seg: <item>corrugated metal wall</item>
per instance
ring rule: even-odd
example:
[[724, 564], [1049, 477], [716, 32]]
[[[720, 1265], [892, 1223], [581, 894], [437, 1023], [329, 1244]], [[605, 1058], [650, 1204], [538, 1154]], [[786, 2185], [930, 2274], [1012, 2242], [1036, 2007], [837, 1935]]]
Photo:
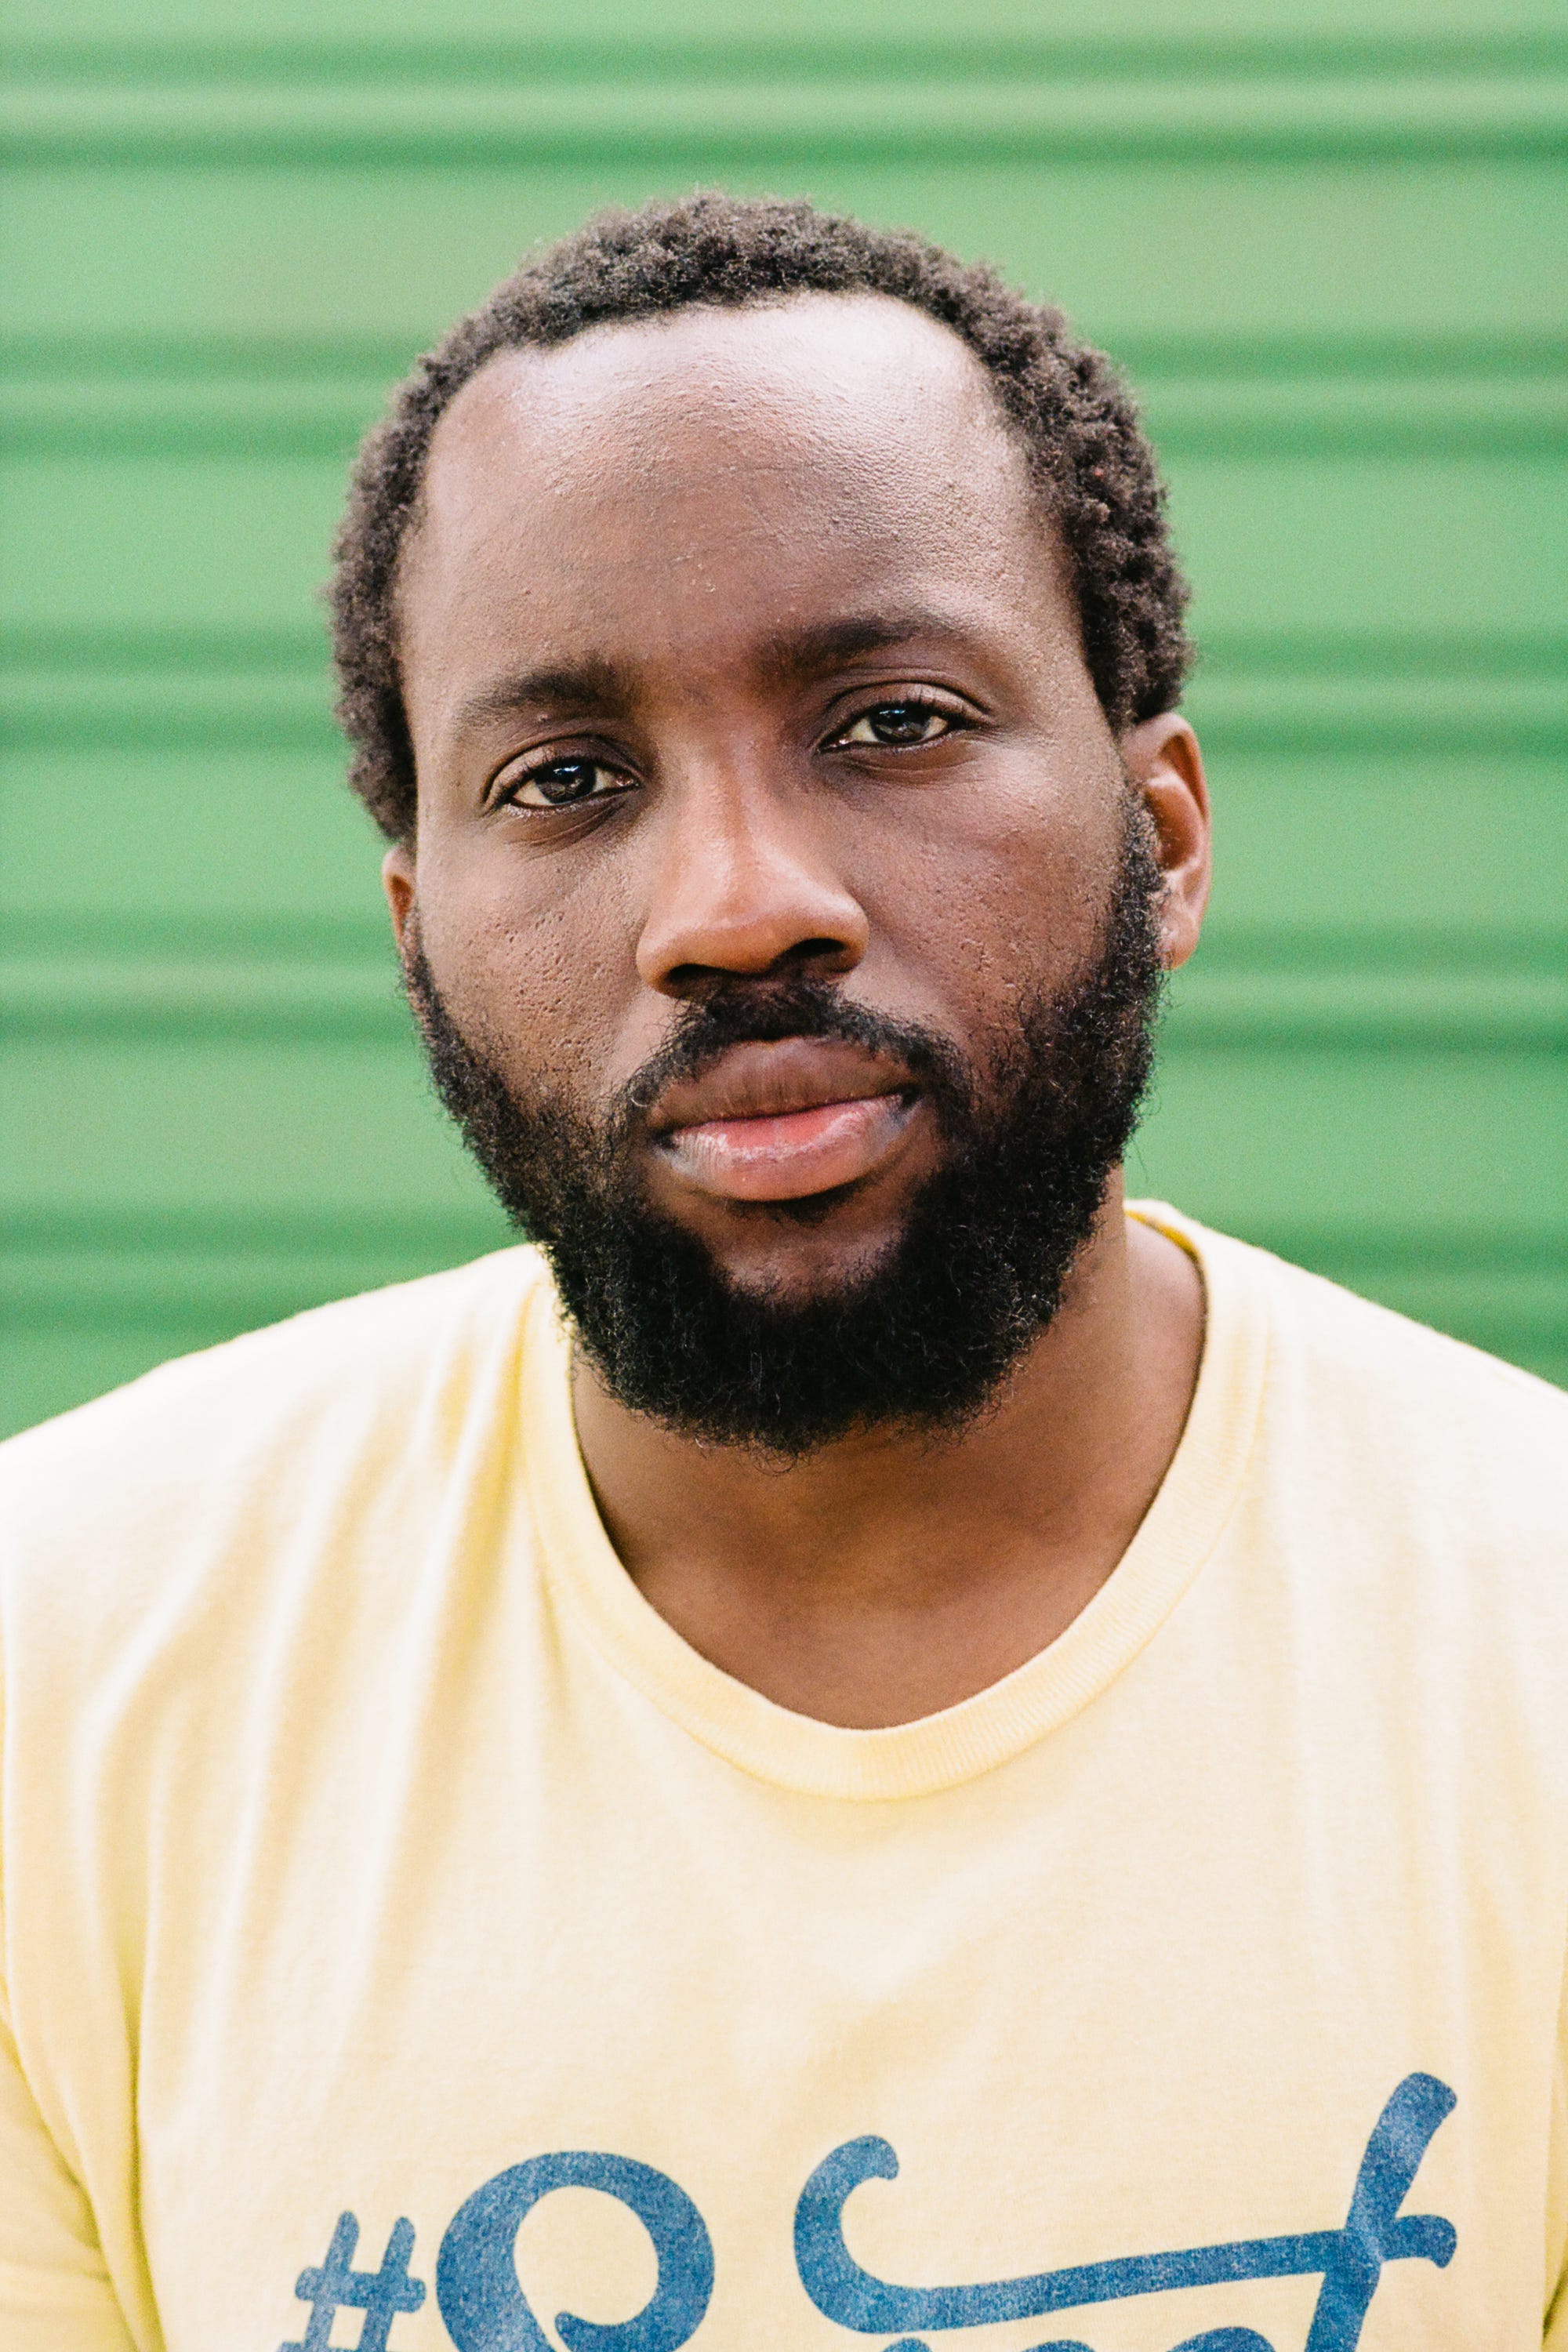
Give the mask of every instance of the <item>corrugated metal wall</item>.
[[5, 216], [4, 782], [0, 867], [5, 1424], [19, 1425], [208, 1338], [489, 1245], [499, 1223], [428, 1102], [391, 978], [370, 834], [340, 789], [316, 596], [348, 455], [395, 372], [530, 244], [601, 203], [706, 182], [802, 193], [990, 255], [1122, 355], [1146, 400], [1194, 575], [1205, 666], [1190, 702], [1211, 757], [1222, 844], [1211, 937], [1181, 992], [1136, 1181], [1521, 1361], [1568, 1378], [1568, 794], [1563, 785], [1567, 29], [1557, 6], [1225, 4], [727, 8], [443, 5], [12, 0]]

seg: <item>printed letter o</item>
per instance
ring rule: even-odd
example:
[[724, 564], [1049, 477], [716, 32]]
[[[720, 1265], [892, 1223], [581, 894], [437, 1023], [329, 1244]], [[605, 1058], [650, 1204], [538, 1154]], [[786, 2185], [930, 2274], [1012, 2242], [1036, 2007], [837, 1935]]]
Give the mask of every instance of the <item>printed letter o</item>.
[[653, 2296], [639, 2313], [624, 2323], [602, 2325], [563, 2313], [554, 2324], [569, 2352], [676, 2352], [694, 2333], [709, 2306], [714, 2278], [713, 2249], [701, 2215], [683, 2189], [665, 2174], [634, 2159], [591, 2151], [570, 2151], [538, 2157], [497, 2174], [463, 2204], [445, 2233], [437, 2262], [437, 2296], [441, 2316], [458, 2352], [551, 2352], [551, 2347], [521, 2290], [514, 2258], [517, 2235], [524, 2217], [542, 2198], [557, 2189], [584, 2186], [616, 2198], [637, 2215], [652, 2240], [658, 2261], [658, 2281]]

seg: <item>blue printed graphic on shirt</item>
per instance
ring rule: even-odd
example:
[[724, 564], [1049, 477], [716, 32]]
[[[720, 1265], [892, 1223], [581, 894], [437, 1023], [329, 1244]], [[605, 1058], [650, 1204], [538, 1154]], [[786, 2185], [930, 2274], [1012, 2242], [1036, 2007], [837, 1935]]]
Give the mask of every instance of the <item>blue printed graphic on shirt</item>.
[[1455, 2094], [1431, 2075], [1411, 2074], [1392, 2094], [1367, 2144], [1343, 2228], [1112, 2260], [985, 2284], [914, 2289], [892, 2285], [862, 2270], [847, 2251], [841, 2215], [849, 2194], [867, 2179], [896, 2179], [899, 2159], [887, 2141], [872, 2136], [844, 2143], [816, 2169], [802, 2194], [795, 2217], [795, 2262], [807, 2293], [825, 2316], [858, 2332], [942, 2331], [1045, 2315], [1053, 2312], [1185, 2288], [1266, 2278], [1321, 2274], [1324, 2281], [1305, 2352], [1352, 2352], [1384, 2264], [1416, 2258], [1446, 2267], [1455, 2250], [1456, 2233], [1449, 2221], [1434, 2216], [1400, 2216], [1399, 2210], [1432, 2136], [1455, 2105]]
[[520, 2290], [513, 2253], [519, 2228], [531, 2208], [552, 2189], [575, 2186], [598, 2189], [627, 2205], [646, 2228], [656, 2251], [658, 2273], [654, 2294], [641, 2313], [628, 2322], [605, 2326], [562, 2313], [554, 2324], [567, 2352], [674, 2352], [689, 2339], [706, 2313], [713, 2286], [714, 2260], [708, 2231], [694, 2203], [675, 2182], [653, 2168], [623, 2157], [570, 2151], [537, 2158], [499, 2174], [467, 2200], [447, 2230], [437, 2258], [437, 2294], [441, 2315], [458, 2352], [550, 2352], [550, 2343]]
[[375, 2273], [352, 2268], [361, 2228], [352, 2211], [339, 2215], [323, 2264], [301, 2271], [296, 2284], [296, 2296], [313, 2305], [302, 2338], [280, 2347], [280, 2352], [331, 2352], [333, 2322], [340, 2309], [357, 2309], [364, 2315], [355, 2352], [386, 2352], [393, 2318], [399, 2313], [419, 2310], [426, 2300], [426, 2284], [410, 2277], [407, 2264], [415, 2244], [415, 2226], [405, 2218], [400, 2218], [392, 2231], [383, 2261]]
[[[1175, 2291], [1316, 2274], [1322, 2281], [1303, 2352], [1354, 2352], [1386, 2266], [1414, 2260], [1446, 2268], [1456, 2251], [1457, 2231], [1445, 2217], [1401, 2211], [1430, 2141], [1456, 2104], [1455, 2093], [1432, 2075], [1415, 2073], [1398, 2084], [1376, 2122], [1359, 2167], [1342, 2226], [1079, 2264], [1011, 2279], [952, 2286], [903, 2287], [864, 2270], [849, 2253], [842, 2231], [845, 2204], [865, 2180], [898, 2179], [899, 2158], [887, 2140], [870, 2135], [841, 2144], [815, 2168], [799, 2197], [795, 2218], [795, 2258], [802, 2286], [824, 2318], [852, 2334], [897, 2336], [885, 2352], [931, 2352], [922, 2338]], [[568, 2352], [679, 2352], [701, 2326], [713, 2293], [716, 2257], [706, 2224], [689, 2195], [663, 2172], [632, 2158], [591, 2150], [540, 2155], [500, 2172], [466, 2200], [446, 2231], [437, 2257], [436, 2302], [456, 2352], [551, 2352], [551, 2341], [521, 2288], [514, 2253], [520, 2227], [533, 2206], [558, 2188], [586, 2187], [616, 2199], [637, 2217], [652, 2242], [658, 2264], [654, 2294], [632, 2318], [608, 2326], [560, 2313], [553, 2327]], [[426, 2289], [408, 2273], [414, 2227], [399, 2220], [377, 2273], [352, 2268], [360, 2224], [347, 2212], [340, 2217], [323, 2264], [300, 2273], [296, 2294], [313, 2306], [304, 2336], [279, 2352], [331, 2352], [331, 2327], [339, 2308], [364, 2312], [357, 2352], [386, 2352], [393, 2315], [422, 2307]], [[1188, 2337], [1172, 2352], [1277, 2352], [1257, 2330], [1235, 2324]], [[1034, 2352], [1093, 2352], [1082, 2340], [1050, 2337]]]

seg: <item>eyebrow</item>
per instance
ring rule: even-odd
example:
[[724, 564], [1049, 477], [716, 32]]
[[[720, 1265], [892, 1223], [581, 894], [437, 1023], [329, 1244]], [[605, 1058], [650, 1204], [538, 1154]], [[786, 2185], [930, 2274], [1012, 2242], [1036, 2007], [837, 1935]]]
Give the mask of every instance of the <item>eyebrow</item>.
[[[755, 650], [755, 665], [763, 676], [784, 683], [817, 675], [866, 654], [934, 636], [970, 645], [973, 635], [956, 615], [932, 607], [917, 607], [893, 613], [854, 614], [773, 634]], [[476, 688], [456, 709], [452, 724], [458, 732], [527, 709], [626, 709], [637, 698], [636, 677], [627, 668], [604, 658], [590, 656], [573, 664], [546, 666], [500, 677]]]
[[489, 719], [539, 707], [577, 709], [625, 708], [634, 698], [634, 685], [626, 672], [609, 661], [592, 658], [572, 665], [545, 667], [497, 678], [475, 689], [460, 702], [453, 715], [453, 729], [462, 732]]
[[816, 674], [868, 653], [889, 649], [921, 637], [938, 637], [972, 645], [973, 633], [954, 614], [931, 607], [916, 607], [892, 613], [857, 614], [775, 634], [760, 647], [759, 665], [766, 675], [787, 679]]

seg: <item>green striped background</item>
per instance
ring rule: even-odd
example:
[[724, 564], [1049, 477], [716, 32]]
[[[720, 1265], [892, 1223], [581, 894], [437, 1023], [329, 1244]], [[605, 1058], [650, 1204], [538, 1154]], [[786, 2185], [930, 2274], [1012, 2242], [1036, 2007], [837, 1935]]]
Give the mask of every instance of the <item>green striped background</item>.
[[710, 182], [810, 194], [993, 257], [1122, 356], [1168, 467], [1205, 657], [1191, 699], [1215, 783], [1221, 857], [1210, 936], [1179, 992], [1134, 1181], [1559, 1379], [1568, 1379], [1568, 688], [1565, 679], [1568, 28], [1560, 8], [1150, 0], [1148, 5], [711, 6], [346, 5], [13, 4], [5, 47], [0, 854], [1, 1422], [17, 1427], [180, 1350], [313, 1301], [489, 1246], [499, 1223], [426, 1096], [383, 935], [373, 837], [341, 790], [316, 597], [348, 457], [395, 373], [529, 245], [601, 203]]

